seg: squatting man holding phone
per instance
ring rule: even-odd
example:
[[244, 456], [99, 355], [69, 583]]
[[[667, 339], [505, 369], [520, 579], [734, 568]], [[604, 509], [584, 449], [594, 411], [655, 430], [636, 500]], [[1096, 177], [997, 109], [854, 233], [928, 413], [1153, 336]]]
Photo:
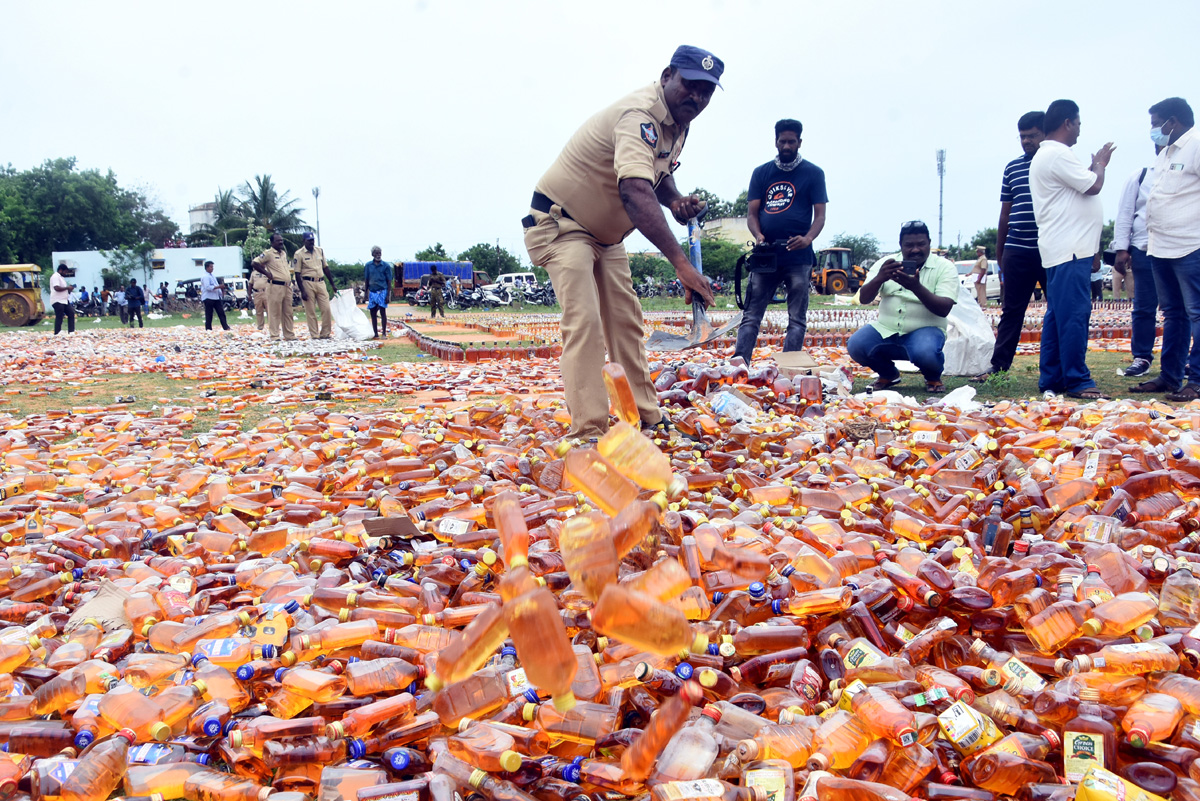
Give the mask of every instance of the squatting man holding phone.
[[944, 365], [943, 347], [946, 339], [947, 317], [955, 304], [959, 290], [959, 279], [956, 266], [945, 258], [931, 254], [931, 241], [928, 228], [921, 220], [904, 223], [900, 232], [900, 253], [881, 259], [873, 265], [859, 294], [860, 302], [867, 305], [880, 297], [878, 319], [857, 331], [847, 343], [848, 354], [857, 362], [875, 371], [879, 376], [870, 389], [881, 390], [901, 384], [901, 377], [895, 364], [896, 360], [907, 360], [915, 364], [925, 377], [926, 392], [939, 393], [945, 390], [941, 378]]

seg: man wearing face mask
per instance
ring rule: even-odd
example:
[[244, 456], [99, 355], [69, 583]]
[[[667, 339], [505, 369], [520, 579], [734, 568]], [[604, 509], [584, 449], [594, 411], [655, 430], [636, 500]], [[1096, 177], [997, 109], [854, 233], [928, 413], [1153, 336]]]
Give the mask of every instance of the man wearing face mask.
[[825, 225], [827, 197], [823, 170], [800, 156], [802, 125], [798, 120], [784, 119], [775, 124], [775, 145], [779, 156], [753, 170], [748, 191], [748, 227], [757, 244], [774, 243], [766, 268], [751, 268], [743, 318], [737, 333], [735, 355], [750, 363], [763, 316], [780, 283], [786, 286], [789, 321], [783, 351], [802, 351], [807, 324], [806, 317], [810, 293], [810, 279], [814, 256], [812, 244]]
[[561, 363], [568, 409], [571, 416], [570, 437], [597, 438], [608, 430], [609, 401], [602, 375], [606, 350], [610, 359], [623, 367], [629, 379], [644, 428], [665, 428], [667, 421], [659, 408], [642, 340], [642, 310], [633, 286], [623, 240], [636, 228], [670, 261], [685, 289], [685, 301], [690, 304], [694, 292], [707, 306], [714, 300], [707, 280], [692, 266], [659, 208], [666, 205], [681, 225], [705, 207], [697, 195], [681, 195], [672, 177], [691, 122], [706, 108], [724, 70], [723, 62], [711, 53], [696, 47], [680, 46], [658, 79], [594, 115], [571, 137], [554, 163], [536, 184], [529, 214], [522, 221], [526, 246], [533, 263], [547, 269], [563, 309], [561, 325], [563, 348]]
[[943, 347], [946, 339], [947, 317], [955, 304], [959, 290], [959, 279], [956, 266], [946, 258], [931, 254], [931, 241], [928, 228], [921, 220], [904, 223], [900, 232], [900, 253], [880, 259], [871, 269], [859, 293], [860, 303], [868, 304], [880, 297], [878, 319], [854, 333], [846, 345], [852, 359], [876, 372], [879, 378], [870, 386], [874, 391], [898, 386], [902, 380], [895, 364], [896, 360], [908, 360], [917, 366], [925, 378], [927, 393], [941, 393], [945, 388], [941, 380], [944, 363]]
[[[1200, 222], [1200, 138], [1195, 133], [1193, 111], [1185, 100], [1173, 96], [1149, 108], [1152, 141], [1162, 148], [1155, 161], [1153, 182], [1146, 203], [1147, 245], [1159, 302], [1165, 318], [1160, 376], [1139, 386], [1146, 392], [1168, 392], [1166, 398], [1174, 402], [1186, 402], [1200, 398]], [[1180, 387], [1186, 377], [1187, 385]]]

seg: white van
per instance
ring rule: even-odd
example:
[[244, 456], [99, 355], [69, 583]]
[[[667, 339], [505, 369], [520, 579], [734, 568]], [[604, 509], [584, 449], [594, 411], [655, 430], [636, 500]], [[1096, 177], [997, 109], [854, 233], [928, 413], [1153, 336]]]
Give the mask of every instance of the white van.
[[527, 289], [536, 289], [538, 285], [537, 279], [533, 272], [521, 272], [517, 273], [511, 273], [501, 274], [491, 286], [496, 287], [502, 287], [512, 290], [517, 283], [523, 283]]
[[226, 285], [226, 297], [237, 302], [245, 301], [248, 299], [247, 280], [241, 276], [222, 276], [217, 279]]

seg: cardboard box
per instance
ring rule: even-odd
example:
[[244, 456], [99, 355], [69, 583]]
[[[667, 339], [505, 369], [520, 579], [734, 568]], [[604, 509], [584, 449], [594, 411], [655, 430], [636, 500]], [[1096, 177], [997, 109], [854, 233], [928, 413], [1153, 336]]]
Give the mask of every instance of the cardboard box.
[[774, 357], [781, 375], [790, 379], [799, 376], [810, 376], [817, 375], [819, 364], [805, 351], [781, 352]]

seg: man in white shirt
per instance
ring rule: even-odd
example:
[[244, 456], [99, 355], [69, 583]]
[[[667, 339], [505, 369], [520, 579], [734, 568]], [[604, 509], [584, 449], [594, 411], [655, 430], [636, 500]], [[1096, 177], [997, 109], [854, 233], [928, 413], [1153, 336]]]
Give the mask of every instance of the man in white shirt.
[[205, 261], [204, 267], [205, 271], [201, 278], [201, 298], [205, 311], [205, 330], [212, 331], [212, 322], [214, 310], [218, 316], [223, 330], [227, 331], [231, 330], [227, 322], [223, 306], [225, 285], [214, 274], [214, 261]]
[[68, 321], [68, 334], [75, 332], [75, 313], [70, 298], [70, 293], [76, 287], [65, 279], [68, 271], [67, 265], [60, 264], [50, 280], [50, 293], [52, 306], [55, 311], [55, 319], [54, 334], [58, 335], [61, 331], [63, 318], [66, 317]]
[[1115, 147], [1109, 141], [1092, 157], [1090, 167], [1085, 167], [1071, 149], [1079, 139], [1081, 124], [1078, 105], [1070, 100], [1055, 100], [1046, 110], [1045, 121], [1046, 136], [1030, 165], [1029, 180], [1038, 232], [1038, 247], [1047, 275], [1047, 307], [1041, 341], [1039, 389], [1086, 400], [1104, 399], [1085, 364], [1091, 312], [1090, 281], [1094, 257], [1098, 252], [1104, 212], [1098, 195], [1103, 186], [1105, 171]]
[[[1127, 181], [1122, 192], [1115, 221], [1112, 247], [1115, 251], [1114, 270], [1114, 298], [1117, 273], [1125, 272], [1127, 281], [1132, 277], [1133, 291], [1131, 366], [1125, 370], [1125, 376], [1141, 376], [1148, 372], [1152, 363], [1155, 340], [1158, 299], [1150, 261], [1146, 252], [1148, 237], [1146, 222], [1146, 203], [1153, 180], [1153, 167], [1144, 167], [1134, 172]], [[1142, 392], [1141, 385], [1129, 388], [1131, 392]]]
[[[1184, 99], [1175, 97], [1159, 102], [1150, 108], [1152, 140], [1162, 147], [1155, 162], [1153, 180], [1146, 203], [1147, 253], [1150, 258], [1159, 302], [1165, 318], [1160, 376], [1140, 386], [1150, 392], [1168, 391], [1166, 398], [1174, 402], [1186, 402], [1200, 398], [1200, 139], [1195, 132], [1193, 111]], [[1186, 377], [1187, 385], [1180, 387]]]

